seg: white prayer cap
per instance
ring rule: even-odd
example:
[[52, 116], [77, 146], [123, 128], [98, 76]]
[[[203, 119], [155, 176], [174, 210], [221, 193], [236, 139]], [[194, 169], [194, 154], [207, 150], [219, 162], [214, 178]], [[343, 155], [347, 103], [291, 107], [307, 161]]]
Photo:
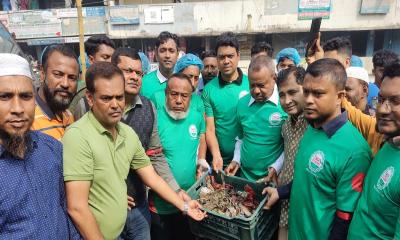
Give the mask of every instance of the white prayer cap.
[[30, 70], [30, 66], [26, 59], [18, 55], [14, 54], [4, 53], [0, 53], [0, 77], [5, 76], [13, 76], [11, 75], [25, 76], [31, 79], [32, 79], [31, 71]]
[[361, 67], [350, 67], [346, 69], [347, 77], [349, 77], [361, 80], [367, 82], [365, 83], [370, 83], [369, 76], [367, 70]]

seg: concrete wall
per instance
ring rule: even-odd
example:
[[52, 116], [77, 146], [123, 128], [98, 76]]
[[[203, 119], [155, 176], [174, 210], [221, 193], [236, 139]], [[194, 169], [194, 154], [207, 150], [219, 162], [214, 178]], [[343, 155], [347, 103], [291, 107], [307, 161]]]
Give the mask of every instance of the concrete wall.
[[[309, 30], [310, 21], [304, 20], [298, 20], [297, 11], [297, 7], [298, 1], [292, 0], [244, 0], [242, 1], [215, 1], [189, 2], [173, 4], [167, 4], [174, 6], [175, 20], [174, 24], [144, 25], [143, 9], [149, 6], [148, 4], [139, 5], [140, 19], [140, 25], [136, 26], [112, 26], [108, 29], [110, 35], [117, 38], [134, 37], [140, 38], [145, 37], [155, 37], [160, 31], [165, 30], [178, 33], [182, 36], [202, 36], [217, 35], [225, 31], [233, 31], [239, 33], [264, 33], [300, 32]], [[342, 31], [384, 29], [396, 29], [400, 28], [400, 0], [393, 0], [388, 14], [363, 15], [359, 15], [361, 0], [332, 0], [330, 19], [323, 20], [322, 27], [322, 31]], [[162, 0], [125, 0], [124, 3], [157, 2], [167, 3], [172, 1]]]

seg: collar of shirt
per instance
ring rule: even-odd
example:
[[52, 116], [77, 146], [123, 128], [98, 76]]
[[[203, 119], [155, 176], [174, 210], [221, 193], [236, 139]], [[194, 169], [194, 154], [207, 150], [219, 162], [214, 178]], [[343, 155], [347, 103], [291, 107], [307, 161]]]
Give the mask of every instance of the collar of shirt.
[[[29, 134], [30, 140], [31, 142], [29, 143], [27, 152], [32, 150], [38, 147], [38, 136], [32, 132], [31, 131], [27, 134]], [[0, 157], [3, 156], [3, 155], [6, 151], [5, 147], [1, 144], [0, 145]]]
[[342, 111], [342, 113], [338, 116], [332, 120], [326, 123], [322, 126], [322, 130], [326, 133], [329, 138], [330, 138], [346, 123], [348, 119], [347, 111]]
[[384, 142], [386, 142], [392, 145], [393, 147], [398, 148], [400, 149], [400, 136], [391, 137], [391, 138], [385, 136], [384, 139], [383, 143], [382, 143], [381, 147], [383, 146]]
[[[278, 106], [279, 101], [279, 97], [277, 89], [277, 87], [275, 84], [273, 92], [269, 99], [265, 102], [269, 102], [268, 101], [272, 103], [277, 106]], [[251, 106], [255, 101], [256, 100], [252, 97], [251, 96], [248, 106]]]
[[126, 107], [124, 111], [124, 115], [128, 113], [130, 111], [136, 107], [136, 105], [143, 105], [143, 103], [139, 95], [136, 95], [132, 102]]
[[36, 103], [40, 108], [45, 115], [51, 120], [52, 119], [57, 119], [57, 117], [51, 110], [48, 106], [40, 97], [38, 93], [37, 91], [35, 99]]
[[[96, 118], [91, 110], [88, 113], [88, 117], [90, 122], [98, 132], [101, 135], [105, 134], [109, 134], [111, 137], [111, 133], [101, 125], [101, 124]], [[119, 136], [123, 136], [121, 137], [125, 138], [125, 134], [121, 129], [120, 124], [121, 126], [121, 122], [118, 122], [116, 126], [117, 131], [118, 135]]]
[[221, 87], [229, 84], [234, 83], [238, 85], [241, 85], [243, 77], [243, 73], [241, 69], [239, 68], [237, 68], [238, 74], [238, 78], [230, 82], [224, 81], [222, 78], [222, 76], [220, 72], [218, 76], [219, 83]]
[[157, 77], [161, 84], [167, 81], [168, 79], [163, 75], [162, 74], [158, 68], [156, 75], [157, 73]]

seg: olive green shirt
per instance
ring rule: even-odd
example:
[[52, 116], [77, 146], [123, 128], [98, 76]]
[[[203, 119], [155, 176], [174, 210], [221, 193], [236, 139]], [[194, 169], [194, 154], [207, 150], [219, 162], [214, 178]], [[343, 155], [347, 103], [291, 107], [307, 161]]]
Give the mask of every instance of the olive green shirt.
[[131, 168], [136, 170], [151, 165], [150, 160], [146, 155], [138, 137], [131, 127], [122, 123], [118, 123], [116, 127], [118, 132], [116, 139], [113, 139], [111, 133], [106, 130], [95, 117], [90, 110], [81, 119], [70, 126], [62, 139], [63, 147], [64, 169], [64, 181], [91, 181], [88, 204], [105, 239], [116, 239], [122, 231], [124, 226], [127, 214], [127, 187], [125, 181]]

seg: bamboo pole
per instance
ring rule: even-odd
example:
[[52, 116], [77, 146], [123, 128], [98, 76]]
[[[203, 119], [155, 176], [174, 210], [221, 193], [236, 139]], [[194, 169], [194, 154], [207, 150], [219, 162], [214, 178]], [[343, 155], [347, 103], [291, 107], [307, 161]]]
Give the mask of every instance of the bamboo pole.
[[79, 35], [79, 42], [80, 56], [82, 73], [81, 78], [84, 82], [85, 81], [86, 67], [85, 50], [84, 47], [84, 26], [83, 22], [82, 5], [82, 0], [76, 0], [77, 9], [78, 15]]

